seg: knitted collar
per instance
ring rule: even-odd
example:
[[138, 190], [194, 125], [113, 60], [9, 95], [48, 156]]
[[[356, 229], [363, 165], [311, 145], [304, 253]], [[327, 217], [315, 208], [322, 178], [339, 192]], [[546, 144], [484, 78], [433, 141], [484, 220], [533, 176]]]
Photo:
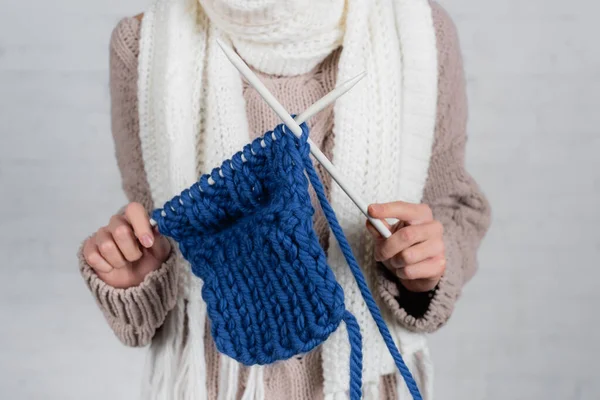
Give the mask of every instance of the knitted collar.
[[214, 25], [227, 34], [238, 52], [248, 64], [260, 71], [269, 74], [287, 76], [302, 74], [308, 72], [321, 62], [336, 48], [341, 44], [343, 35], [343, 19], [345, 8], [345, 0], [310, 1], [286, 0], [281, 1], [265, 0], [199, 0], [202, 8]]
[[[420, 202], [427, 177], [435, 124], [437, 96], [437, 50], [430, 6], [427, 0], [347, 0], [344, 18], [343, 50], [338, 67], [338, 80], [344, 81], [365, 70], [369, 75], [350, 92], [338, 100], [334, 107], [335, 142], [332, 161], [349, 178], [364, 199], [381, 202], [399, 200]], [[138, 87], [140, 136], [146, 174], [155, 205], [160, 206], [237, 152], [250, 140], [240, 76], [222, 53], [215, 39], [238, 43], [249, 39], [236, 39], [208, 18], [210, 6], [202, 8], [196, 0], [156, 0], [155, 4], [145, 13], [141, 28]], [[182, 258], [178, 263], [184, 295], [165, 322], [163, 335], [152, 343], [145, 399], [205, 399], [207, 394], [203, 343], [206, 306], [199, 295], [203, 283], [192, 275], [188, 264]], [[394, 372], [394, 365], [361, 296], [337, 243], [331, 239], [326, 260], [344, 291], [346, 307], [357, 319], [363, 335], [364, 399], [378, 399], [380, 377]], [[372, 238], [364, 229], [364, 217], [337, 185], [333, 185], [330, 195], [333, 208], [358, 260], [371, 284], [376, 280]], [[348, 391], [350, 347], [344, 327], [333, 333], [322, 346], [325, 400], [345, 398]], [[426, 399], [431, 388], [425, 337], [409, 332], [388, 319], [389, 325], [409, 368], [420, 373], [416, 377]], [[237, 391], [238, 363], [223, 355], [220, 360], [219, 400], [234, 399]], [[252, 367], [244, 399], [262, 399], [262, 367]], [[237, 50], [258, 69], [267, 72], [260, 62], [260, 53], [246, 55], [239, 45]], [[406, 393], [402, 378], [398, 380], [400, 393]], [[244, 0], [229, 0], [228, 4], [243, 4]], [[187, 340], [183, 340], [184, 326], [188, 327]]]

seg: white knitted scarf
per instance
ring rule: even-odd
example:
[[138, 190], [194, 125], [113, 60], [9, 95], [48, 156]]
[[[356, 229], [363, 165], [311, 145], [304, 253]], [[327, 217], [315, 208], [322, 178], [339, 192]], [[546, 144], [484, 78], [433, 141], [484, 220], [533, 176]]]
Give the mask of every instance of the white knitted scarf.
[[[368, 74], [364, 80], [335, 104], [334, 111], [335, 143], [332, 160], [362, 197], [369, 202], [404, 201], [419, 203], [427, 177], [435, 124], [437, 96], [437, 49], [431, 11], [428, 0], [199, 0], [157, 0], [144, 16], [141, 29], [138, 88], [140, 133], [145, 169], [155, 205], [160, 206], [239, 150], [250, 140], [241, 77], [215, 44], [217, 37], [230, 43], [251, 66], [265, 73], [291, 75], [308, 72], [336, 48], [344, 45], [338, 68], [338, 80], [342, 82], [366, 70]], [[144, 382], [144, 399], [207, 399], [207, 385], [204, 343], [206, 308], [200, 294], [202, 282], [191, 274], [189, 266], [180, 256], [178, 264], [183, 295], [151, 344], [148, 373]], [[365, 399], [379, 399], [380, 376], [395, 373], [395, 367], [332, 234], [327, 259], [345, 293], [346, 307], [357, 319], [363, 333], [363, 391]], [[364, 217], [337, 185], [332, 185], [331, 203], [368, 280], [374, 281], [373, 241], [364, 227]], [[349, 344], [343, 323], [322, 346], [325, 400], [346, 399], [349, 383]], [[432, 374], [425, 336], [408, 332], [387, 316], [387, 321], [407, 364], [415, 376], [426, 399], [431, 398]], [[238, 363], [221, 354], [218, 400], [234, 400], [238, 386]], [[263, 367], [252, 367], [243, 400], [264, 399]], [[402, 379], [398, 377], [398, 390], [401, 400], [411, 398]]]

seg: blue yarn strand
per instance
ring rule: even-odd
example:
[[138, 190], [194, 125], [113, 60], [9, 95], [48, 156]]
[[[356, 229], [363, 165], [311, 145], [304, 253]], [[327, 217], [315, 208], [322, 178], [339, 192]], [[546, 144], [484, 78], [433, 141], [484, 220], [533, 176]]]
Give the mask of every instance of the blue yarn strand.
[[[331, 206], [326, 197], [323, 186], [319, 178], [309, 157], [304, 157], [304, 164], [311, 183], [317, 195], [322, 209], [346, 260], [356, 281], [362, 296], [372, 316], [397, 367], [406, 383], [409, 390], [414, 400], [422, 400], [418, 386], [395, 344], [387, 326], [373, 297], [369, 289], [363, 274], [352, 252], [352, 250]], [[302, 146], [309, 146], [306, 142], [306, 138], [302, 137]]]
[[362, 388], [362, 337], [358, 323], [355, 317], [347, 310], [344, 315], [344, 319], [348, 333], [349, 341], [351, 349], [350, 360], [350, 396], [351, 400], [360, 400], [362, 395], [361, 386]]

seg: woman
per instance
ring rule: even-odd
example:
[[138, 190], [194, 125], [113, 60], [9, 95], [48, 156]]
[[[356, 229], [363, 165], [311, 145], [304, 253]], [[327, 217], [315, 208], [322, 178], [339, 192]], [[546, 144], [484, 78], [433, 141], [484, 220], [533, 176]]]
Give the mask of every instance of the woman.
[[[317, 169], [343, 227], [396, 336], [402, 352], [426, 398], [432, 396], [427, 351], [422, 334], [436, 331], [449, 319], [462, 287], [475, 274], [477, 249], [489, 225], [489, 204], [464, 167], [467, 107], [461, 57], [454, 24], [439, 5], [421, 0], [256, 0], [160, 0], [143, 15], [122, 20], [112, 34], [110, 71], [113, 137], [124, 189], [130, 203], [83, 243], [80, 255], [81, 273], [117, 337], [127, 346], [152, 346], [143, 398], [180, 399], [230, 399], [241, 398], [336, 399], [348, 392], [347, 347], [345, 335], [335, 332], [324, 344], [309, 354], [260, 368], [245, 368], [216, 352], [199, 289], [202, 283], [192, 275], [173, 244], [151, 229], [148, 214], [240, 149], [251, 139], [273, 128], [279, 122], [253, 89], [244, 82], [216, 46], [217, 37], [230, 43], [288, 110], [298, 114], [341, 82], [365, 70], [369, 74], [359, 85], [309, 122], [312, 139], [368, 199], [380, 201], [369, 208], [372, 217], [397, 219], [391, 238], [385, 240], [372, 228], [318, 164]], [[347, 307], [361, 322], [364, 340], [364, 398], [404, 398], [407, 389], [390, 364], [362, 300], [356, 295], [337, 246], [330, 243], [329, 230], [318, 205], [314, 225], [333, 271], [344, 289]]]

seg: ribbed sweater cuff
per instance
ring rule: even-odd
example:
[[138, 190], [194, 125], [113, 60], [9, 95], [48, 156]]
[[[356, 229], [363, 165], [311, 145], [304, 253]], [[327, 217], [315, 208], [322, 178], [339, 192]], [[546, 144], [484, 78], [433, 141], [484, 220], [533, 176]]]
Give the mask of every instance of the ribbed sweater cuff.
[[394, 319], [401, 325], [411, 331], [425, 333], [430, 333], [435, 331], [445, 324], [452, 314], [455, 303], [460, 294], [461, 288], [460, 277], [447, 273], [442, 277], [435, 290], [431, 293], [412, 293], [402, 287], [400, 283], [383, 265], [379, 265], [377, 272], [377, 288], [380, 296], [384, 303], [391, 312]]
[[149, 344], [156, 330], [163, 324], [168, 312], [175, 306], [178, 294], [178, 276], [175, 263], [177, 257], [175, 247], [171, 246], [171, 252], [163, 265], [158, 269], [148, 274], [140, 285], [125, 289], [115, 288], [103, 282], [85, 260], [82, 253], [83, 249], [83, 244], [78, 253], [80, 271], [87, 285], [115, 334], [127, 346], [137, 347]]

